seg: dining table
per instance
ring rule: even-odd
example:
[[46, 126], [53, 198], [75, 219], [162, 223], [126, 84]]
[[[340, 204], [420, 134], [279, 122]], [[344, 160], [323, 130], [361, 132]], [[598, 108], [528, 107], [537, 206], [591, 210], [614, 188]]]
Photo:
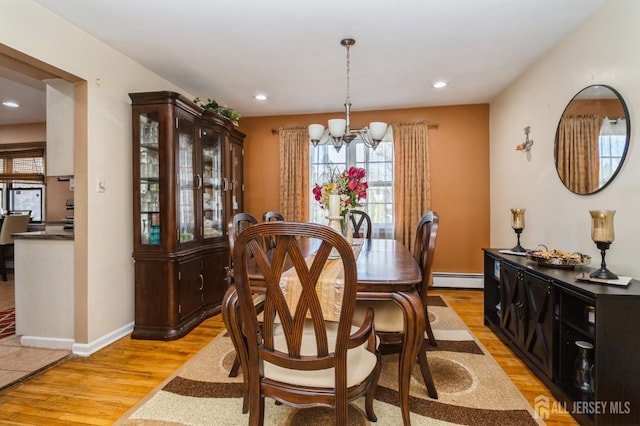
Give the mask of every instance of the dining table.
[[422, 279], [421, 271], [411, 252], [407, 247], [393, 239], [362, 239], [362, 247], [356, 261], [358, 278], [357, 293], [357, 300], [377, 300], [384, 299], [393, 300], [405, 311], [404, 338], [399, 360], [398, 381], [400, 400], [400, 405], [404, 426], [410, 425], [409, 408], [409, 394], [411, 373], [425, 334], [425, 311], [421, 296], [418, 291], [418, 286]]
[[[411, 375], [412, 370], [424, 337], [425, 329], [425, 310], [418, 290], [418, 286], [422, 278], [421, 271], [410, 250], [398, 241], [391, 239], [354, 239], [354, 245], [358, 245], [356, 262], [358, 279], [357, 290], [357, 300], [391, 300], [398, 304], [405, 312], [404, 337], [399, 359], [398, 374], [398, 382], [400, 401], [400, 406], [404, 425], [410, 425], [409, 408], [409, 394]], [[259, 288], [263, 277], [249, 260], [249, 269], [248, 274], [253, 287]], [[317, 248], [315, 244], [302, 245], [304, 256], [311, 256]]]

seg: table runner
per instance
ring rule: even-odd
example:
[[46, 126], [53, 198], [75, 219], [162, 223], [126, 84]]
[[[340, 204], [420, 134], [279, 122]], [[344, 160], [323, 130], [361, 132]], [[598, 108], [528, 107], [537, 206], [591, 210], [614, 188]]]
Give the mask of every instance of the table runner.
[[[325, 320], [332, 321], [338, 321], [340, 316], [341, 311], [343, 284], [344, 286], [342, 261], [339, 257], [338, 259], [328, 259], [320, 275], [316, 284], [316, 289], [321, 305], [322, 312]], [[283, 273], [279, 284], [291, 312], [295, 312], [302, 290], [295, 268], [293, 267]], [[363, 246], [363, 239], [354, 239], [352, 246], [356, 260]], [[316, 255], [312, 255], [305, 258], [307, 267], [310, 267]], [[310, 316], [310, 312], [306, 315]]]

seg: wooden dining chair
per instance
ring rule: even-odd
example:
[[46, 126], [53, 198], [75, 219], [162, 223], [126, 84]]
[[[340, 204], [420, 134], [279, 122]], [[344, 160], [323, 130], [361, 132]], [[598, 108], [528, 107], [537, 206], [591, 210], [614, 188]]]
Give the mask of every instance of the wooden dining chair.
[[359, 210], [350, 210], [350, 218], [352, 226], [353, 238], [359, 238], [372, 239], [372, 222], [370, 216], [366, 212]]
[[[339, 233], [324, 225], [309, 223], [277, 221], [250, 226], [237, 237], [233, 254], [235, 281], [235, 292], [231, 289], [223, 302], [223, 317], [234, 345], [245, 345], [243, 371], [248, 378], [249, 424], [257, 426], [264, 423], [265, 396], [295, 407], [330, 406], [336, 410], [335, 425], [347, 425], [348, 402], [365, 395], [365, 413], [371, 422], [377, 420], [373, 410], [373, 400], [380, 372], [380, 355], [376, 349], [376, 338], [373, 323], [373, 310], [368, 312], [360, 327], [353, 326], [352, 317], [356, 299], [357, 275], [355, 256], [350, 244]], [[336, 280], [342, 296], [337, 321], [327, 320], [316, 290], [321, 285], [320, 278], [328, 262], [335, 262], [331, 266], [340, 265]], [[253, 302], [253, 291], [249, 276], [249, 257], [264, 278], [265, 302], [261, 320]], [[319, 243], [319, 247], [312, 259], [306, 259], [303, 254], [304, 239], [313, 239]], [[285, 295], [281, 287], [281, 277], [291, 264], [298, 277], [288, 278], [289, 289]], [[276, 237], [277, 246], [268, 253], [261, 241], [268, 236]], [[328, 260], [332, 249], [336, 250], [341, 260]], [[288, 295], [299, 294], [297, 301], [289, 300]]]
[[[418, 289], [424, 306], [426, 336], [421, 343], [421, 347], [418, 354], [418, 361], [429, 396], [434, 399], [438, 398], [437, 392], [429, 367], [426, 353], [427, 349], [426, 345], [438, 346], [430, 324], [427, 300], [427, 291], [432, 279], [433, 265], [439, 221], [439, 216], [433, 212], [427, 212], [422, 216], [417, 228], [413, 250], [415, 259], [422, 272], [422, 280], [419, 284]], [[395, 353], [401, 349], [404, 337], [404, 314], [402, 308], [393, 301], [382, 300], [378, 301], [358, 301], [354, 315], [354, 323], [358, 324], [365, 316], [368, 308], [373, 308], [375, 313], [375, 324], [376, 332], [380, 340], [380, 349], [382, 353]]]
[[276, 211], [268, 211], [263, 214], [263, 222], [276, 221], [283, 221], [285, 220], [284, 216], [280, 213]]
[[[263, 214], [263, 222], [279, 221], [283, 221], [285, 220], [284, 216], [280, 213], [276, 211], [268, 211]], [[271, 238], [267, 238], [266, 237], [265, 242], [267, 249], [271, 249], [271, 248], [275, 247], [275, 241]]]
[[228, 266], [226, 267], [227, 275], [227, 280], [231, 286], [233, 280], [233, 267], [231, 254], [232, 254], [237, 236], [245, 229], [253, 225], [258, 224], [258, 220], [252, 215], [247, 213], [242, 212], [240, 213], [236, 213], [229, 222], [227, 226], [227, 234], [229, 245], [229, 257]]
[[30, 220], [30, 215], [24, 214], [12, 214], [4, 217], [0, 231], [0, 265], [3, 282], [8, 280], [7, 274], [6, 261], [14, 242], [12, 234], [16, 233], [25, 232], [28, 230], [28, 224]]
[[230, 246], [230, 250], [232, 251], [237, 237], [241, 232], [250, 226], [255, 225], [259, 223], [257, 219], [252, 215], [247, 213], [241, 212], [234, 215], [228, 225], [228, 237]]
[[[229, 264], [226, 268], [227, 274], [227, 280], [230, 287], [234, 284], [234, 275], [232, 257], [232, 253], [234, 249], [236, 239], [241, 232], [251, 226], [258, 224], [258, 220], [252, 215], [247, 213], [242, 212], [234, 215], [228, 224], [227, 231], [230, 250]], [[241, 364], [240, 354], [236, 354], [232, 367], [229, 373], [229, 377], [237, 377]], [[262, 302], [262, 298], [256, 296], [256, 304], [260, 305]], [[248, 408], [246, 404], [242, 412], [246, 412]]]

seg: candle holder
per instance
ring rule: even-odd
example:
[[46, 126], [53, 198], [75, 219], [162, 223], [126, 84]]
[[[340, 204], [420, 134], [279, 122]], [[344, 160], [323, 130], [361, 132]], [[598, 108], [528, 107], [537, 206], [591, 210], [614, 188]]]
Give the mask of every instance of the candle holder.
[[614, 210], [591, 210], [590, 212], [592, 219], [592, 229], [591, 236], [597, 247], [601, 253], [601, 267], [589, 275], [594, 278], [609, 280], [613, 280], [618, 278], [618, 276], [607, 269], [605, 259], [606, 252], [614, 240], [614, 234], [613, 219], [615, 212]]
[[524, 217], [525, 209], [511, 209], [512, 217], [512, 226], [517, 236], [517, 242], [516, 246], [511, 249], [512, 252], [526, 252], [526, 249], [520, 245], [520, 236], [525, 226], [525, 221]]

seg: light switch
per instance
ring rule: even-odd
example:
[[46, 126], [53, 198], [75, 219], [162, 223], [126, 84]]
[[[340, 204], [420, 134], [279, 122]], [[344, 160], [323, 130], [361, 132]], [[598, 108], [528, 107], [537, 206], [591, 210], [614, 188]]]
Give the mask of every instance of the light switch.
[[102, 193], [104, 193], [106, 190], [106, 182], [104, 178], [98, 178], [97, 181], [97, 192]]

